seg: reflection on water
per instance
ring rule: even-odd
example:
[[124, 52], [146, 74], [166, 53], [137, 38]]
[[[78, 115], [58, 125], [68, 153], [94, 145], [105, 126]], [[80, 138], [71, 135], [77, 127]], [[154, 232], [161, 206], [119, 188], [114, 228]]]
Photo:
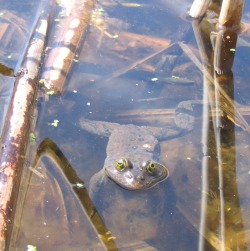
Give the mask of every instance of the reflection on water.
[[[249, 195], [246, 190], [249, 181], [248, 102], [245, 92], [248, 88], [246, 57], [238, 57], [236, 46], [233, 68], [223, 68], [223, 58], [214, 68], [213, 51], [219, 50], [218, 44], [219, 38], [210, 38], [210, 32], [214, 31], [214, 23], [206, 20], [202, 23], [186, 21], [181, 7], [176, 9], [166, 0], [135, 7], [118, 4], [98, 3], [96, 9], [99, 20], [93, 20], [79, 57], [68, 79], [63, 95], [59, 97], [40, 93], [37, 107], [39, 116], [35, 131], [36, 141], [31, 143], [22, 190], [25, 194], [25, 201], [17, 213], [20, 217], [18, 224], [18, 237], [15, 244], [17, 250], [25, 250], [28, 245], [35, 245], [40, 250], [81, 250], [85, 248], [91, 250], [104, 250], [98, 240], [114, 241], [120, 250], [192, 250], [246, 250], [249, 245]], [[96, 175], [104, 166], [105, 159], [112, 152], [124, 155], [124, 148], [119, 147], [119, 135], [108, 140], [103, 133], [98, 133], [98, 124], [92, 130], [83, 130], [78, 123], [82, 118], [93, 120], [163, 128], [170, 124], [174, 126], [178, 115], [185, 119], [175, 127], [183, 131], [181, 136], [169, 139], [158, 138], [160, 145], [159, 160], [168, 167], [170, 175], [168, 179], [147, 190], [135, 191], [125, 190], [106, 177], [104, 172]], [[70, 175], [77, 175], [87, 188], [91, 185], [92, 199], [108, 230], [102, 234], [95, 231], [93, 226], [75, 193], [67, 181], [68, 177], [57, 172], [55, 163], [45, 155], [32, 167], [40, 144], [47, 137], [56, 143], [74, 169]], [[133, 156], [135, 149], [133, 141], [128, 141], [131, 131], [124, 129], [123, 134], [128, 133], [120, 144], [127, 144], [125, 159]], [[194, 131], [188, 132], [183, 129], [194, 115]], [[149, 151], [150, 146], [144, 145], [144, 152]], [[56, 159], [60, 156], [56, 150], [53, 154]], [[115, 147], [112, 151], [107, 146]]]
[[1, 109], [0, 120], [0, 136], [2, 131], [2, 130], [6, 113], [7, 113], [7, 111], [11, 96], [13, 88], [13, 85], [14, 79], [10, 77], [3, 77], [3, 75], [0, 79], [0, 85], [1, 83], [0, 90], [0, 105]]

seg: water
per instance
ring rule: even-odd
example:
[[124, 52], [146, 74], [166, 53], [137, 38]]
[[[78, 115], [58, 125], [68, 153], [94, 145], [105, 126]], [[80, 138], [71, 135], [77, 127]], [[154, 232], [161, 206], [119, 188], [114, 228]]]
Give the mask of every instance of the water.
[[[35, 141], [31, 142], [26, 164], [26, 186], [22, 187], [25, 203], [19, 207], [18, 233], [14, 244], [16, 250], [26, 250], [28, 245], [35, 245], [40, 250], [102, 250], [100, 239], [111, 239], [122, 249], [130, 244], [129, 250], [134, 250], [136, 245], [143, 250], [150, 246], [160, 250], [236, 250], [237, 245], [243, 251], [250, 245], [244, 235], [248, 236], [249, 223], [249, 195], [246, 190], [249, 182], [249, 147], [248, 132], [242, 130], [243, 125], [234, 118], [235, 110], [224, 110], [229, 119], [216, 122], [213, 85], [209, 84], [209, 79], [194, 61], [194, 57], [200, 59], [197, 43], [194, 33], [195, 26], [185, 18], [185, 12], [191, 2], [175, 5], [166, 1], [153, 2], [145, 2], [139, 7], [129, 7], [115, 2], [101, 3], [96, 10], [99, 20], [93, 20], [83, 46], [79, 52], [78, 60], [68, 78], [62, 96], [46, 96], [46, 102], [41, 94], [37, 104], [38, 118], [36, 126], [33, 130]], [[102, 168], [106, 155], [107, 138], [83, 131], [78, 124], [80, 118], [120, 123], [163, 127], [173, 122], [176, 107], [188, 100], [204, 100], [195, 106], [195, 128], [192, 132], [177, 138], [160, 142], [160, 160], [169, 168], [170, 176], [166, 183], [159, 185], [159, 195], [154, 195], [155, 190], [141, 191], [150, 195], [147, 199], [152, 203], [164, 206], [164, 212], [155, 216], [152, 204], [142, 203], [140, 199], [142, 195], [131, 192], [124, 192], [114, 185], [114, 191], [104, 195], [95, 205], [111, 233], [104, 235], [98, 235], [82, 206], [86, 202], [71, 186], [68, 180], [76, 174], [88, 189], [90, 178]], [[237, 107], [249, 123], [248, 66], [248, 35], [239, 33], [232, 71], [217, 79], [227, 95], [238, 103]], [[66, 175], [59, 171], [65, 163], [55, 148], [48, 144], [39, 152], [38, 162], [34, 163], [35, 157], [38, 153], [37, 148], [46, 138], [52, 140], [62, 152], [76, 173], [72, 170]], [[212, 50], [210, 39], [206, 32], [213, 28], [214, 22], [202, 23], [207, 51]], [[110, 206], [103, 207], [103, 203], [108, 200], [104, 196], [120, 198]], [[250, 6], [246, 1], [243, 17], [247, 21]], [[189, 45], [193, 54], [182, 49], [178, 41]], [[218, 130], [213, 126], [217, 123], [222, 123], [222, 129]], [[166, 50], [147, 59], [151, 55], [165, 48]], [[207, 64], [205, 70], [215, 76]], [[133, 216], [135, 220], [130, 222], [126, 219]], [[216, 94], [224, 102], [224, 95]], [[33, 22], [26, 20], [30, 27]], [[237, 125], [232, 124], [231, 120], [235, 120]], [[208, 100], [213, 108], [207, 106]], [[148, 210], [142, 209], [148, 205]], [[136, 228], [136, 234], [131, 235]], [[166, 234], [160, 234], [159, 230]]]

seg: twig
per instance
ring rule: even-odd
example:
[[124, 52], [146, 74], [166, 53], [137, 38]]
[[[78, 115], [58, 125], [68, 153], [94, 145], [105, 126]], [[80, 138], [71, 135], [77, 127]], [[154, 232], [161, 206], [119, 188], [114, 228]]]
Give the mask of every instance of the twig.
[[[250, 133], [250, 127], [249, 125], [242, 115], [239, 109], [238, 108], [239, 104], [237, 104], [237, 102], [232, 100], [220, 86], [216, 83], [215, 83], [213, 78], [209, 72], [204, 68], [202, 64], [188, 46], [188, 45], [181, 42], [178, 42], [178, 43], [182, 49], [190, 59], [191, 59], [201, 72], [203, 72], [206, 77], [210, 82], [214, 84], [214, 85], [217, 90], [221, 94], [221, 98], [225, 104], [226, 105], [221, 108], [225, 108], [223, 110], [232, 121], [235, 121], [236, 125], [238, 125], [244, 130]], [[230, 107], [234, 107], [234, 117], [230, 117], [232, 116], [231, 110], [230, 112]]]
[[148, 56], [135, 62], [134, 62], [130, 65], [120, 69], [113, 73], [109, 76], [103, 79], [103, 78], [98, 80], [97, 82], [98, 84], [98, 88], [99, 88], [105, 84], [105, 83], [109, 82], [115, 78], [116, 78], [139, 66], [147, 61], [164, 52], [176, 45], [176, 43], [172, 43], [166, 47]]
[[54, 40], [52, 43], [52, 48], [49, 53], [45, 60], [43, 72], [41, 77], [46, 88], [51, 89], [58, 93], [62, 93], [64, 84], [68, 73], [73, 63], [76, 51], [81, 40], [83, 36], [87, 29], [89, 22], [92, 10], [94, 6], [94, 0], [87, 0], [85, 1], [81, 1], [81, 3], [75, 3], [71, 6], [69, 15], [64, 17], [60, 24], [60, 29], [59, 27], [54, 36]]
[[203, 16], [205, 13], [211, 0], [194, 0], [194, 1], [190, 9], [189, 15], [194, 18], [198, 18]]
[[9, 240], [8, 236], [10, 235], [12, 223], [16, 205], [17, 192], [19, 189], [20, 180], [29, 133], [31, 114], [33, 110], [37, 86], [37, 75], [38, 75], [47, 32], [49, 17], [48, 15], [42, 15], [39, 19], [31, 37], [28, 48], [26, 52], [24, 60], [22, 64], [15, 82], [15, 86], [9, 108], [6, 116], [6, 120], [2, 134], [1, 142], [0, 165], [0, 237], [0, 250], [8, 250]]

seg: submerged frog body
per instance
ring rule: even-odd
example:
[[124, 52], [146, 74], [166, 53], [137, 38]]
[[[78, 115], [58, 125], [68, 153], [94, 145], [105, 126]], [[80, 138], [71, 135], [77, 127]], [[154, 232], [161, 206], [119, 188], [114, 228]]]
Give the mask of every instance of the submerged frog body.
[[[149, 241], [158, 242], [162, 244], [161, 239], [171, 238], [173, 234], [173, 227], [168, 224], [174, 209], [175, 203], [175, 194], [170, 180], [165, 181], [169, 174], [167, 167], [156, 160], [159, 153], [159, 140], [174, 138], [193, 128], [190, 124], [184, 129], [180, 127], [175, 124], [164, 128], [131, 125], [121, 125], [117, 123], [112, 123], [100, 121], [92, 121], [85, 119], [81, 119], [80, 124], [81, 128], [88, 132], [109, 138], [106, 150], [106, 157], [103, 168], [92, 177], [90, 181], [89, 190], [90, 195], [98, 211], [102, 216], [107, 226], [115, 240], [118, 247], [123, 248], [128, 242]], [[165, 250], [171, 246], [170, 240], [162, 246], [157, 250]], [[179, 124], [183, 127], [184, 123], [180, 122]]]
[[113, 123], [100, 121], [92, 121], [85, 119], [80, 119], [80, 125], [82, 129], [98, 135], [109, 137], [106, 153], [107, 155], [104, 163], [103, 172], [101, 172], [102, 178], [100, 181], [108, 177], [117, 184], [125, 189], [132, 190], [142, 190], [150, 188], [167, 178], [169, 174], [168, 169], [162, 164], [156, 162], [157, 156], [159, 153], [159, 140], [172, 138], [177, 136], [186, 131], [192, 130], [193, 126], [188, 123], [184, 123], [180, 120], [186, 120], [187, 122], [187, 117], [181, 116], [181, 119], [176, 116], [178, 119], [178, 125], [168, 126], [164, 128], [144, 126], [128, 125], [121, 125], [117, 123]]

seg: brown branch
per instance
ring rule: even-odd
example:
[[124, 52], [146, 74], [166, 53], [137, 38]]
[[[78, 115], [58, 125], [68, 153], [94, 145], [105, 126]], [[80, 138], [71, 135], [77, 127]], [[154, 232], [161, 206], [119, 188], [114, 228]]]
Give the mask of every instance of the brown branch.
[[89, 22], [92, 10], [94, 6], [94, 0], [86, 0], [81, 3], [75, 4], [71, 10], [68, 16], [65, 16], [60, 23], [60, 28], [55, 32], [54, 39], [52, 43], [52, 48], [49, 53], [44, 63], [44, 68], [42, 74], [42, 79], [44, 84], [47, 89], [52, 89], [58, 93], [62, 93], [64, 84], [68, 73], [72, 65], [75, 55], [76, 51], [81, 40], [87, 29]]
[[8, 250], [9, 238], [12, 228], [16, 205], [16, 201], [18, 192], [28, 137], [29, 135], [30, 123], [31, 115], [33, 110], [37, 85], [37, 75], [38, 75], [48, 27], [48, 15], [40, 17], [34, 30], [27, 49], [24, 60], [15, 80], [15, 86], [9, 108], [6, 117], [5, 123], [1, 137], [0, 168], [0, 250]]

